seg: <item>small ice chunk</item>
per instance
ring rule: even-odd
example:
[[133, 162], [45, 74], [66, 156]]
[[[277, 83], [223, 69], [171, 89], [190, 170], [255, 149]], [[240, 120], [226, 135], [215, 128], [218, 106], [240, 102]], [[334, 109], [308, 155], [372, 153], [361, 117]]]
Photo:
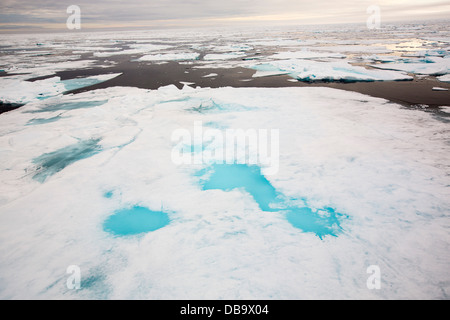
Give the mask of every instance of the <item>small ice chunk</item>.
[[314, 51], [304, 50], [300, 50], [302, 51], [290, 52], [291, 51], [277, 53], [269, 57], [269, 58], [276, 59], [282, 59], [280, 60], [289, 59], [308, 59], [329, 58], [340, 58], [338, 59], [346, 58], [346, 55], [345, 55], [338, 53], [312, 52]]
[[202, 77], [205, 78], [215, 77], [219, 75], [216, 73], [209, 73], [211, 74], [208, 74], [206, 75]]
[[230, 53], [212, 54], [208, 54], [204, 56], [204, 60], [224, 60], [240, 58], [246, 56], [246, 54], [241, 52], [228, 52]]
[[436, 78], [440, 81], [445, 82], [450, 82], [450, 74], [448, 74], [444, 75]]
[[194, 84], [196, 83], [192, 82], [179, 81], [179, 83], [184, 85], [185, 86], [196, 85]]
[[445, 113], [450, 114], [450, 106], [443, 106], [445, 107], [440, 107], [439, 111], [440, 109], [440, 111]]
[[164, 54], [156, 54], [146, 55], [138, 59], [138, 61], [177, 61], [192, 60], [196, 60], [199, 58], [200, 54], [196, 53], [166, 53]]
[[116, 73], [112, 74], [109, 74], [93, 76], [82, 78], [78, 78], [61, 81], [63, 82], [66, 89], [68, 91], [74, 90], [93, 85], [107, 81], [117, 77], [121, 75], [123, 73]]
[[272, 76], [285, 75], [290, 73], [288, 71], [274, 70], [273, 71], [269, 70], [257, 70], [255, 74], [252, 75], [252, 77], [256, 78], [263, 77]]

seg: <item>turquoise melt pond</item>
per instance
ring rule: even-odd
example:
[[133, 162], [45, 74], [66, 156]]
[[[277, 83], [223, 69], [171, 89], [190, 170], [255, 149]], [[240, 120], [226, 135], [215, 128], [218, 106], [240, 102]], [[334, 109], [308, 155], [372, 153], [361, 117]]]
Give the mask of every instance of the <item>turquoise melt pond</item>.
[[[290, 206], [288, 199], [271, 184], [261, 172], [260, 167], [243, 164], [215, 164], [210, 167], [200, 171], [196, 175], [202, 177], [207, 177], [201, 181], [202, 189], [207, 190], [220, 189], [218, 190], [229, 191], [235, 189], [242, 189], [249, 193], [262, 211], [269, 212], [277, 211], [285, 214], [287, 221], [293, 226], [305, 232], [310, 232], [314, 233], [321, 239], [328, 235], [336, 236], [341, 229], [339, 220], [345, 216], [330, 208], [323, 208], [322, 210], [312, 209], [308, 207], [300, 207]], [[323, 212], [320, 215], [319, 211]]]
[[159, 211], [153, 211], [147, 208], [138, 206], [134, 206], [134, 207], [117, 211], [104, 222], [103, 229], [107, 232], [117, 236], [131, 236], [154, 231], [164, 227], [170, 223], [170, 220], [167, 213]]

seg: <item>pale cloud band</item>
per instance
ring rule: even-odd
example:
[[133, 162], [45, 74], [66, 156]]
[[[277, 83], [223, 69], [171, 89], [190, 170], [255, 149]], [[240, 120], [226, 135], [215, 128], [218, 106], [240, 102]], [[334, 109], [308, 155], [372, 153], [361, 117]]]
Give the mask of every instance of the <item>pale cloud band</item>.
[[43, 0], [39, 1], [29, 0], [3, 0], [0, 4], [0, 29], [42, 28], [61, 29], [65, 27], [67, 16], [66, 9], [71, 5], [78, 5], [82, 11], [83, 28], [139, 27], [190, 26], [199, 26], [256, 23], [260, 22], [269, 23], [321, 24], [326, 23], [365, 23], [367, 16], [366, 9], [373, 4], [381, 7], [384, 21], [421, 20], [440, 18], [445, 19], [450, 15], [450, 0], [344, 0], [340, 1], [330, 0], [309, 1], [297, 0], [230, 0], [226, 1], [206, 0], [129, 0], [125, 2], [118, 0], [101, 0], [97, 1], [77, 0]]

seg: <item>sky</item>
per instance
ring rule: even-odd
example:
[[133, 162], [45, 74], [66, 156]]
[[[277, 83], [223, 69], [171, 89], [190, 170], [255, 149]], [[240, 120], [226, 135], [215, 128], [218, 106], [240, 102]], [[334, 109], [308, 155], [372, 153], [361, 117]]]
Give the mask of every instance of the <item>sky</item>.
[[71, 14], [67, 12], [67, 8], [72, 5], [77, 5], [81, 11], [81, 29], [124, 28], [134, 28], [195, 27], [258, 24], [298, 24], [365, 23], [371, 14], [366, 11], [370, 6], [375, 5], [379, 6], [381, 14], [381, 21], [418, 21], [434, 19], [450, 19], [450, 0], [295, 0], [140, 0], [0, 0], [0, 31], [60, 30], [67, 29], [66, 22]]

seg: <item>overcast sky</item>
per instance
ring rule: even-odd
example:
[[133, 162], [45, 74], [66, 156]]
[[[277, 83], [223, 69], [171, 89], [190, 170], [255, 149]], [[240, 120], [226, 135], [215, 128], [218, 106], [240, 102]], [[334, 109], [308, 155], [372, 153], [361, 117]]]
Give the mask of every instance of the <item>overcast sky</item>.
[[365, 23], [369, 15], [366, 11], [370, 5], [378, 5], [381, 10], [382, 21], [441, 19], [450, 19], [450, 0], [266, 0], [124, 0], [0, 0], [0, 30], [59, 29], [65, 29], [68, 16], [66, 10], [69, 5], [78, 5], [81, 10], [82, 29], [122, 27], [167, 27], [204, 26], [257, 23], [276, 24], [294, 24], [355, 23]]

